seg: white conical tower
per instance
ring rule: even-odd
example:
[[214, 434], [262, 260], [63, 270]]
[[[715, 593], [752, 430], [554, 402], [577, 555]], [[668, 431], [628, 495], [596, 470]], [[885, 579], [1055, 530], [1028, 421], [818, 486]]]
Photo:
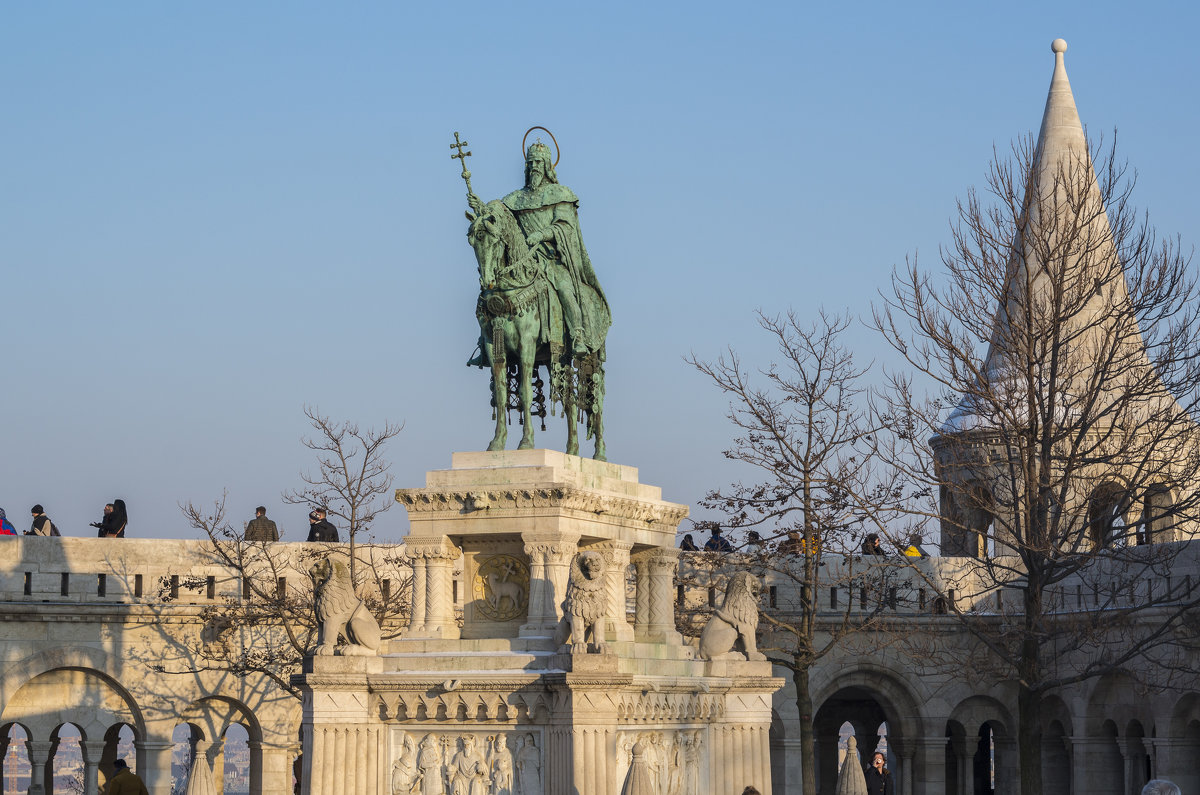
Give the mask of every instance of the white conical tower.
[[[1104, 382], [1103, 389], [1122, 390], [1133, 382], [1141, 382], [1152, 370], [1130, 304], [1129, 294], [1090, 152], [1065, 67], [1066, 41], [1060, 38], [1051, 43], [1055, 64], [1033, 160], [1005, 286], [983, 371], [987, 383], [981, 386], [980, 395], [1003, 397], [1008, 380], [1020, 381], [1032, 364], [1050, 357], [1052, 345], [1070, 352], [1069, 374], [1056, 380], [1063, 412], [1070, 413], [1072, 400], [1096, 393], [1093, 362], [1117, 362], [1115, 377]], [[942, 428], [949, 433], [993, 426], [994, 401], [967, 394]], [[1165, 400], [1175, 402], [1162, 390]]]
[[[943, 554], [979, 556], [991, 537], [998, 551], [1028, 524], [1014, 514], [1021, 485], [1008, 464], [1014, 450], [1030, 444], [1022, 435], [1031, 427], [1056, 429], [1065, 435], [1053, 449], [1074, 449], [1073, 472], [1084, 462], [1094, 471], [1081, 480], [1072, 481], [1062, 507], [1068, 511], [1104, 513], [1087, 505], [1117, 501], [1128, 515], [1148, 485], [1165, 494], [1177, 460], [1195, 439], [1194, 428], [1163, 383], [1148, 356], [1105, 205], [1105, 191], [1098, 179], [1065, 67], [1066, 41], [1057, 38], [1051, 45], [1055, 63], [1037, 143], [1023, 173], [1012, 173], [1014, 184], [1023, 179], [1025, 189], [987, 353], [978, 376], [932, 441], [941, 491]], [[1092, 486], [1095, 479], [1106, 493], [1129, 492], [1129, 498], [1077, 493]]]

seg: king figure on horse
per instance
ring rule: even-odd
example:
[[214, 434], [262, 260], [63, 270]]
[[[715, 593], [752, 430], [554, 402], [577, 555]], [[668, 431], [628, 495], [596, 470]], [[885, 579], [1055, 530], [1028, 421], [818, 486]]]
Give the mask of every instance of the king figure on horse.
[[[546, 367], [549, 377], [549, 404], [562, 404], [568, 423], [567, 453], [578, 454], [576, 414], [586, 419], [588, 438], [595, 438], [595, 459], [604, 460], [603, 421], [605, 338], [612, 319], [609, 305], [597, 279], [580, 233], [577, 195], [558, 182], [549, 147], [538, 140], [525, 152], [525, 186], [485, 205], [470, 189], [470, 172], [463, 166], [470, 204], [468, 237], [478, 260], [481, 290], [476, 311], [481, 331], [478, 353], [467, 364], [491, 369], [492, 400], [496, 416], [496, 432], [488, 450], [503, 450], [507, 439], [507, 411], [519, 410], [524, 429], [519, 449], [533, 448], [532, 415], [546, 416], [546, 398], [537, 368]], [[456, 142], [457, 158], [463, 159], [465, 142]]]

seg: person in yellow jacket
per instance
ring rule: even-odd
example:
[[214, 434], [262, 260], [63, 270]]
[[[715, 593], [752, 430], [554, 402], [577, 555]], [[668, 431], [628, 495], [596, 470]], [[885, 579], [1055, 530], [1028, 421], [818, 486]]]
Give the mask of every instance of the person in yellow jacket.
[[117, 759], [113, 764], [115, 771], [114, 776], [108, 781], [106, 795], [148, 795], [148, 791], [145, 785], [139, 777], [128, 769], [127, 763], [122, 759]]

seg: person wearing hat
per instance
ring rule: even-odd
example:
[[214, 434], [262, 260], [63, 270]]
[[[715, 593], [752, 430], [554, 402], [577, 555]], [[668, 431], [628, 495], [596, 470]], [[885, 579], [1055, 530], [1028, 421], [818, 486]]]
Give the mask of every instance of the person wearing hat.
[[117, 759], [113, 763], [115, 773], [113, 777], [109, 779], [106, 791], [108, 795], [149, 795], [146, 786], [138, 776], [128, 769], [128, 766], [124, 759]]
[[48, 536], [59, 536], [58, 530], [53, 524], [49, 517], [45, 515], [43, 505], [37, 504], [31, 508], [32, 520], [31, 528], [25, 535]]
[[309, 514], [310, 530], [307, 540], [309, 542], [339, 542], [339, 535], [335, 526], [326, 519], [327, 513], [324, 508], [316, 507]]

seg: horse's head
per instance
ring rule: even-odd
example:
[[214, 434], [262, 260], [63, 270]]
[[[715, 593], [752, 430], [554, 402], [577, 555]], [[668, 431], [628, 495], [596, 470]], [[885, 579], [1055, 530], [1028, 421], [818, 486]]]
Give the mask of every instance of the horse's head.
[[506, 282], [512, 281], [511, 271], [513, 264], [523, 258], [527, 249], [523, 235], [512, 212], [498, 199], [486, 204], [477, 217], [467, 212], [467, 217], [471, 222], [467, 234], [468, 240], [477, 257], [481, 290], [491, 290], [504, 287]]

